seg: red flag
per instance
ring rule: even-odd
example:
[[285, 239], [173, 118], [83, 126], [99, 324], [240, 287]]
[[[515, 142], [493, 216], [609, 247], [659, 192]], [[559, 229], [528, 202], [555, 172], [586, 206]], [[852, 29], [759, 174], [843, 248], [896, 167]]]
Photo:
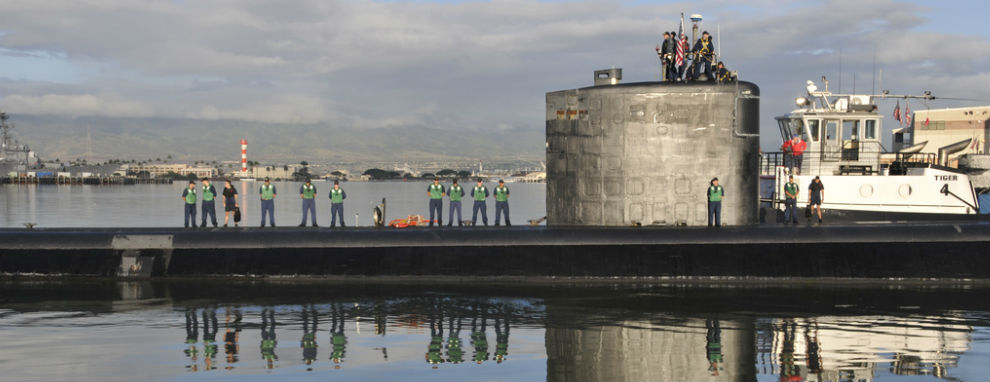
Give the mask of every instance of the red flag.
[[895, 121], [897, 121], [903, 125], [900, 115], [900, 110], [899, 101], [897, 101], [897, 105], [896, 105], [893, 113], [893, 117]]
[[685, 56], [686, 39], [684, 35], [685, 32], [684, 27], [684, 17], [682, 12], [681, 17], [680, 25], [678, 33], [679, 39], [676, 44], [676, 55], [675, 62], [678, 67], [684, 64]]
[[907, 126], [911, 126], [912, 124], [913, 116], [911, 111], [909, 105], [906, 104], [906, 108], [904, 116], [905, 116], [905, 125]]
[[924, 126], [927, 127], [929, 126], [929, 119], [927, 116], [926, 119], [924, 123]]

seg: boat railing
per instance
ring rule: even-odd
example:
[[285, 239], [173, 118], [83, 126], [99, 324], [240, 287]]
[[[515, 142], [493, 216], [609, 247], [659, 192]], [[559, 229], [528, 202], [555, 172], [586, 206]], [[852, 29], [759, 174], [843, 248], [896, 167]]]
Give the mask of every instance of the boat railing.
[[760, 173], [762, 175], [774, 175], [777, 167], [784, 165], [784, 152], [761, 152]]

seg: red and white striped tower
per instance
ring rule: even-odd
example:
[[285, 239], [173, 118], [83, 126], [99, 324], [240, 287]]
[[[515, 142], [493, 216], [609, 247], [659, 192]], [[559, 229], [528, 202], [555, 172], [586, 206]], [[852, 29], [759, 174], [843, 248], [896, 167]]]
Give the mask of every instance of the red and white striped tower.
[[241, 142], [241, 163], [242, 165], [241, 172], [242, 177], [247, 175], [247, 166], [246, 153], [247, 143], [248, 143], [246, 139], [241, 139], [240, 144]]

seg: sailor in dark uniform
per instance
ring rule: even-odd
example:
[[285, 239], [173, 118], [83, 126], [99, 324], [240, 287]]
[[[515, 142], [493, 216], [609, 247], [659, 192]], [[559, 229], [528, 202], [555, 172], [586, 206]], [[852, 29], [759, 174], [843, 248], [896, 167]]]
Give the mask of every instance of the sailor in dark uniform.
[[695, 79], [700, 81], [701, 67], [704, 66], [704, 72], [709, 81], [714, 80], [711, 69], [714, 56], [714, 46], [708, 32], [704, 31], [701, 38], [696, 43], [692, 51], [695, 55], [696, 66], [695, 64], [694, 80]]

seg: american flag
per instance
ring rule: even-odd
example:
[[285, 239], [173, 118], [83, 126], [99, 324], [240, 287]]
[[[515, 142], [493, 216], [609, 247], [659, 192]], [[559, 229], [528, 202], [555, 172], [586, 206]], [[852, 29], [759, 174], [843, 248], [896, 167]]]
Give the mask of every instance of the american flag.
[[893, 117], [895, 121], [897, 121], [903, 125], [900, 115], [900, 110], [899, 101], [897, 101], [897, 103], [893, 112]]
[[912, 125], [913, 116], [911, 111], [909, 105], [906, 104], [905, 117], [905, 125], [909, 127]]
[[681, 12], [681, 19], [679, 28], [678, 35], [680, 39], [676, 44], [676, 57], [675, 61], [677, 67], [683, 65], [685, 57], [685, 48], [686, 42], [684, 34], [684, 16]]

